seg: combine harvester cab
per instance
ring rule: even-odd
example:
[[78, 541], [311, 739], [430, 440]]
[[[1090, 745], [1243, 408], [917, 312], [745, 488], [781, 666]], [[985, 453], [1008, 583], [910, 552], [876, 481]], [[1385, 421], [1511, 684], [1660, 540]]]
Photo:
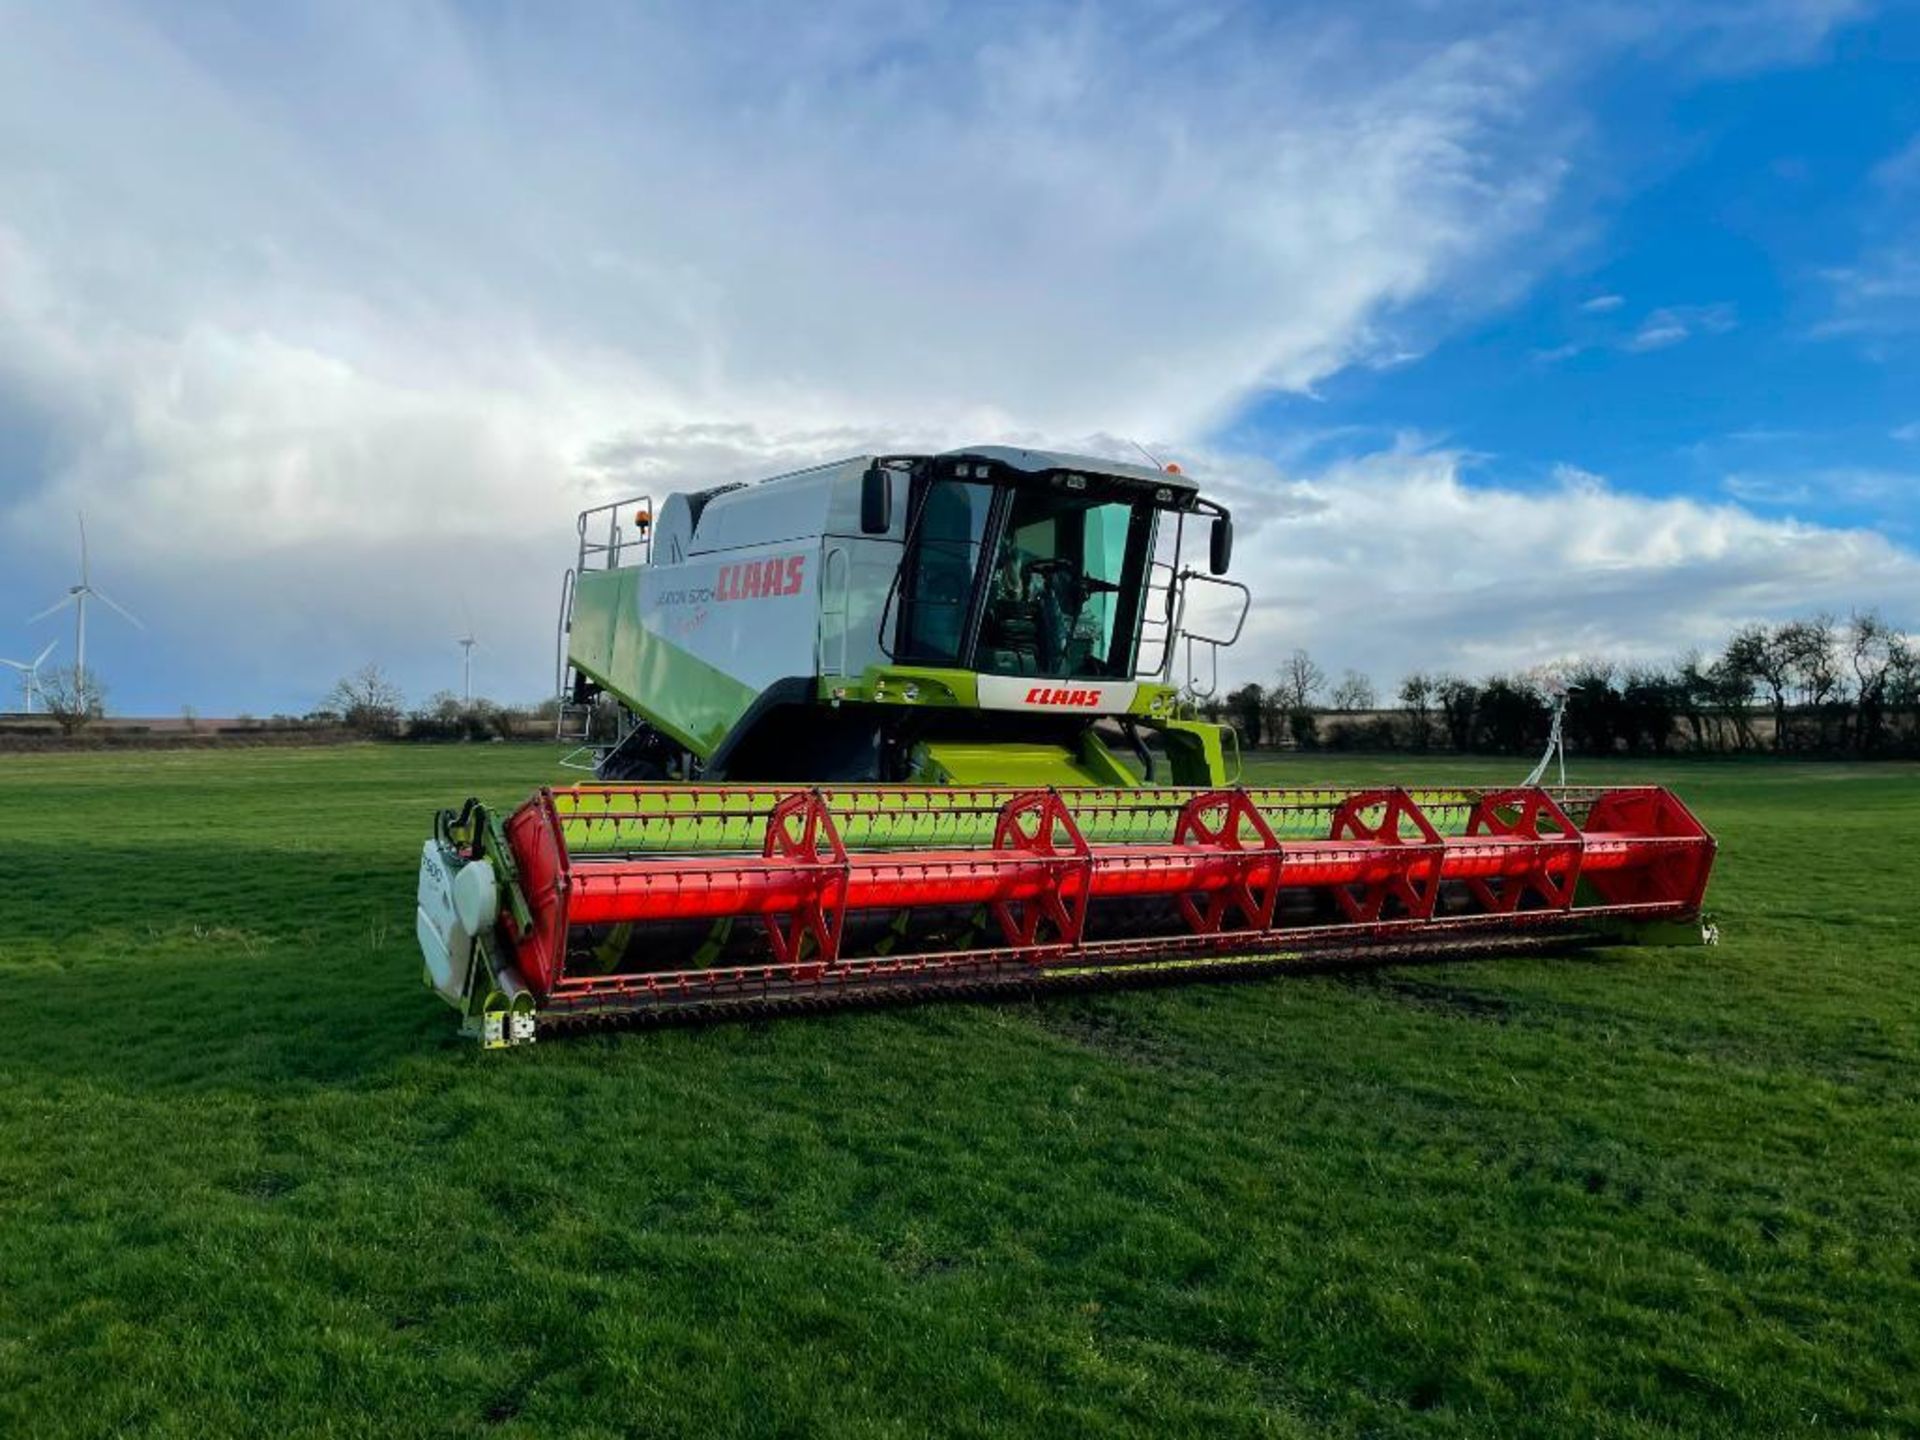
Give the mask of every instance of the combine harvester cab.
[[[530, 1041], [540, 1030], [637, 1015], [720, 1013], [830, 1001], [1192, 978], [1351, 958], [1486, 954], [1547, 945], [1703, 938], [1700, 911], [1715, 842], [1675, 796], [1658, 788], [1267, 789], [1232, 786], [1224, 730], [1191, 718], [1180, 703], [1246, 618], [1246, 591], [1227, 580], [1232, 521], [1180, 475], [1076, 457], [988, 448], [927, 457], [871, 457], [720, 491], [587, 512], [563, 608], [562, 731], [592, 757], [601, 782], [544, 790], [504, 817], [475, 802], [441, 814], [422, 855], [418, 927], [428, 980], [488, 1046]], [[1188, 624], [1189, 603], [1201, 585], [1223, 586], [1229, 620], [1210, 634]], [[1177, 564], [1187, 519], [1209, 518], [1209, 575]], [[1131, 747], [1151, 783], [1164, 763], [1172, 785], [1141, 784], [1109, 746]], [[617, 708], [618, 733], [590, 747], [591, 716]]]

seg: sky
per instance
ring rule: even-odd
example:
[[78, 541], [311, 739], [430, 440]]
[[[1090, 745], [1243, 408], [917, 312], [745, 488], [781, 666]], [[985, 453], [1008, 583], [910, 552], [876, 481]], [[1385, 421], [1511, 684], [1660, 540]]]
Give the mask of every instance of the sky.
[[936, 3], [766, 4], [120, 3], [0, 1], [0, 656], [72, 658], [70, 614], [28, 623], [73, 582], [84, 510], [96, 584], [145, 623], [93, 610], [87, 652], [119, 713], [303, 714], [349, 669], [377, 662], [417, 701], [460, 682], [459, 636], [473, 630], [476, 691], [521, 702], [552, 691], [555, 609], [579, 508], [855, 453], [996, 441], [1176, 460], [1237, 514], [1236, 572], [1258, 598], [1226, 678], [1267, 680], [1295, 646], [1391, 687], [1409, 669], [1488, 673], [1594, 654], [1663, 661], [1749, 621], [1866, 606], [1920, 627], [1920, 7], [1831, 0], [1602, 0], [1598, 3]]

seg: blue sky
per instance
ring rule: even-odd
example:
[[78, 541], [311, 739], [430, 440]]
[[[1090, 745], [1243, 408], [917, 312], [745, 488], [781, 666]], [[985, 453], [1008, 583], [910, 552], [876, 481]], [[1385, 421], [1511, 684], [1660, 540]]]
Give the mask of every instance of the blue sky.
[[348, 668], [378, 661], [417, 699], [459, 680], [458, 635], [475, 626], [481, 689], [531, 700], [550, 682], [553, 605], [577, 508], [631, 491], [706, 484], [862, 450], [1006, 439], [1131, 455], [1130, 440], [1179, 458], [1242, 517], [1238, 570], [1262, 598], [1229, 674], [1263, 679], [1294, 645], [1389, 682], [1409, 668], [1522, 668], [1595, 652], [1660, 660], [1749, 620], [1869, 605], [1920, 626], [1920, 13], [1847, 0], [1611, 0], [1605, 5], [1120, 3], [721, 5], [682, 10], [619, 4], [0, 4], [0, 656], [28, 655], [66, 628], [25, 622], [72, 579], [75, 511], [86, 510], [101, 585], [144, 617], [144, 633], [100, 615], [88, 647], [120, 711], [303, 712]]
[[1701, 76], [1687, 64], [1615, 65], [1593, 81], [1594, 164], [1561, 201], [1579, 229], [1562, 259], [1511, 300], [1464, 324], [1433, 323], [1440, 338], [1410, 363], [1351, 367], [1317, 386], [1314, 396], [1280, 396], [1254, 408], [1236, 433], [1249, 444], [1321, 424], [1335, 430], [1325, 447], [1358, 451], [1409, 429], [1477, 454], [1480, 468], [1513, 484], [1552, 483], [1555, 466], [1573, 464], [1640, 493], [1737, 498], [1763, 513], [1870, 526], [1914, 544], [1920, 469], [1920, 291], [1855, 314], [1846, 272], [1883, 243], [1910, 242], [1920, 209], [1919, 11], [1839, 27], [1812, 62], [1750, 73]]

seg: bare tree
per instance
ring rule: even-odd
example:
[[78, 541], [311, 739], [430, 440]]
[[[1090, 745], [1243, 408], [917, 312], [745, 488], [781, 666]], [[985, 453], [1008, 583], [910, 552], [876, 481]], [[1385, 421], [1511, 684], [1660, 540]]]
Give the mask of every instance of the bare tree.
[[1712, 705], [1713, 684], [1708, 667], [1699, 649], [1687, 650], [1675, 666], [1676, 695], [1681, 713], [1687, 724], [1693, 747], [1702, 751], [1708, 749], [1708, 712]]
[[[1896, 715], [1906, 711], [1915, 721], [1920, 722], [1920, 645], [1915, 645], [1912, 640], [1903, 638], [1897, 649], [1888, 671], [1884, 692], [1885, 703], [1889, 711]], [[1910, 728], [1909, 739], [1916, 738]]]
[[399, 687], [386, 677], [378, 665], [370, 663], [335, 683], [325, 702], [326, 708], [338, 713], [347, 727], [363, 735], [387, 737], [398, 732], [404, 696]]
[[1349, 668], [1332, 690], [1331, 703], [1334, 709], [1349, 712], [1374, 710], [1378, 704], [1373, 682], [1365, 674]]
[[1288, 707], [1282, 686], [1276, 685], [1260, 689], [1262, 720], [1269, 745], [1276, 747], [1281, 745], [1285, 730]]
[[105, 714], [106, 691], [96, 671], [69, 666], [59, 668], [40, 678], [39, 689], [46, 712], [53, 718], [65, 736], [77, 734]]
[[1732, 722], [1735, 747], [1742, 752], [1756, 747], [1750, 713], [1754, 687], [1753, 676], [1729, 657], [1724, 656], [1708, 666], [1704, 673], [1708, 703]]
[[1424, 673], [1417, 672], [1404, 678], [1398, 692], [1399, 703], [1408, 713], [1410, 740], [1414, 750], [1425, 751], [1430, 744], [1432, 733], [1432, 707], [1434, 699], [1434, 681]]
[[1789, 689], [1794, 675], [1791, 646], [1783, 641], [1781, 632], [1762, 625], [1750, 625], [1737, 632], [1726, 647], [1725, 662], [1730, 669], [1765, 687], [1774, 719], [1774, 749], [1785, 750], [1788, 736], [1787, 712]]
[[1476, 709], [1479, 698], [1479, 686], [1458, 677], [1443, 675], [1434, 678], [1434, 695], [1440, 709], [1449, 744], [1460, 754], [1470, 751]]
[[1809, 619], [1792, 621], [1778, 629], [1778, 642], [1785, 649], [1792, 677], [1799, 689], [1802, 704], [1818, 709], [1834, 699], [1842, 684], [1839, 664], [1835, 622], [1830, 615], [1820, 615]]
[[1866, 754], [1878, 748], [1884, 731], [1890, 684], [1908, 667], [1912, 651], [1906, 637], [1883, 620], [1875, 610], [1853, 613], [1847, 631], [1847, 659], [1854, 678], [1856, 711], [1854, 733], [1854, 747]]
[[1325, 687], [1326, 675], [1305, 649], [1295, 649], [1281, 667], [1276, 688], [1282, 708], [1289, 710], [1311, 707], [1318, 693]]

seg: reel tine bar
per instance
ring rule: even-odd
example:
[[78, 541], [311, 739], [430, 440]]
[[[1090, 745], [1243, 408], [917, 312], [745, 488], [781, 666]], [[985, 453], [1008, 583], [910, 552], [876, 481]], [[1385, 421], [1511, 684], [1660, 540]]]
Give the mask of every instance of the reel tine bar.
[[505, 822], [513, 903], [502, 907], [500, 938], [543, 1010], [608, 1011], [745, 993], [792, 994], [1001, 971], [1140, 969], [1181, 957], [1419, 946], [1423, 934], [1443, 946], [1552, 930], [1612, 934], [1620, 925], [1697, 919], [1715, 842], [1676, 798], [1652, 787], [1556, 793], [1537, 787], [1494, 790], [1182, 791], [759, 787], [588, 786], [542, 792]]

